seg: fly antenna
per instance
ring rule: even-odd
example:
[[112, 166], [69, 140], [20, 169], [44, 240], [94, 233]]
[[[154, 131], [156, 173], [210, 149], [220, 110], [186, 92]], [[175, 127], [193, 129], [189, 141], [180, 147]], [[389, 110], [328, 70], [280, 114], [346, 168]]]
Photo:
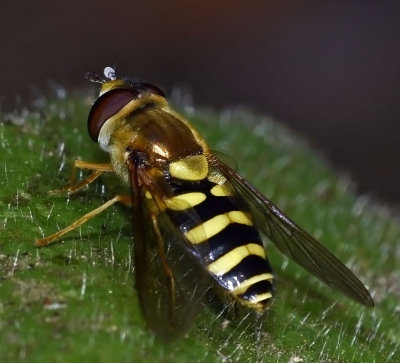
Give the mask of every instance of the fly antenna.
[[92, 71], [87, 71], [85, 75], [87, 80], [91, 81], [89, 82], [104, 84], [106, 81], [96, 73]]

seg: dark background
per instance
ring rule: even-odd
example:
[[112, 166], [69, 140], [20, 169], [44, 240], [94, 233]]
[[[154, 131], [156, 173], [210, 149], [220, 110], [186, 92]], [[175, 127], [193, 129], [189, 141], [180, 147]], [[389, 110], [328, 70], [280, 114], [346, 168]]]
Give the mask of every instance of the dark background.
[[197, 105], [206, 104], [215, 108], [240, 104], [273, 116], [296, 130], [325, 153], [335, 166], [351, 174], [363, 193], [368, 192], [394, 205], [400, 202], [399, 138], [400, 100], [400, 1], [242, 1], [133, 0], [105, 1], [17, 1], [2, 0], [0, 6], [2, 17], [0, 37], [2, 48], [0, 63], [1, 76], [0, 89], [3, 112], [15, 108], [17, 95], [25, 105], [38, 89], [44, 91], [49, 80], [55, 80], [66, 86], [88, 87], [83, 75], [88, 68], [101, 72], [104, 66], [116, 63], [120, 74], [134, 75], [170, 90], [173, 85], [189, 85]]

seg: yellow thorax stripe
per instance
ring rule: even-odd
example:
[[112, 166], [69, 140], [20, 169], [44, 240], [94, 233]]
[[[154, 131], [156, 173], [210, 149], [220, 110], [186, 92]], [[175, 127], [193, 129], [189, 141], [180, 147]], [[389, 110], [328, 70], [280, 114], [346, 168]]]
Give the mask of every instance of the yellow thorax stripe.
[[189, 241], [193, 244], [198, 244], [214, 236], [223, 230], [227, 226], [231, 223], [237, 223], [241, 224], [252, 225], [252, 222], [248, 215], [241, 211], [232, 211], [222, 214], [218, 215], [204, 222], [198, 226], [185, 233], [185, 234]]
[[216, 276], [220, 276], [226, 273], [236, 266], [245, 258], [250, 255], [256, 255], [264, 258], [266, 257], [264, 247], [258, 244], [250, 243], [245, 245], [237, 247], [234, 249], [228, 252], [215, 261], [208, 265], [208, 270]]
[[170, 163], [169, 168], [169, 172], [171, 176], [182, 180], [195, 181], [201, 180], [207, 177], [208, 173], [208, 163], [204, 155], [193, 155], [184, 158], [180, 160]]

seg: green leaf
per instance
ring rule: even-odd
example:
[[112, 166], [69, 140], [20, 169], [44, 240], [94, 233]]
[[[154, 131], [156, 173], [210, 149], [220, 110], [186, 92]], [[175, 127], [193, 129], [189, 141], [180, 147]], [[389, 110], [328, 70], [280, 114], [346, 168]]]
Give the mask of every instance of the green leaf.
[[2, 116], [0, 127], [0, 361], [67, 362], [82, 360], [86, 362], [132, 361], [201, 362], [228, 361], [252, 362], [259, 361], [295, 362], [326, 361], [397, 361], [400, 357], [399, 251], [400, 225], [387, 209], [363, 197], [357, 197], [347, 179], [337, 175], [316, 152], [275, 121], [246, 111], [234, 109], [219, 113], [182, 107], [188, 117], [209, 141], [212, 148], [233, 156], [238, 161], [240, 172], [348, 265], [372, 291], [376, 304], [374, 309], [365, 308], [330, 290], [283, 256], [268, 242], [267, 252], [275, 271], [277, 281], [274, 303], [262, 318], [244, 315], [234, 319], [224, 314], [210, 302], [205, 302], [195, 326], [187, 337], [171, 345], [160, 343], [147, 328], [140, 311], [133, 282], [129, 252], [132, 241], [129, 209], [119, 206], [113, 207], [47, 248], [34, 248], [34, 238], [46, 236], [68, 225], [109, 198], [121, 188], [116, 177], [103, 177], [75, 195], [48, 195], [49, 191], [67, 184], [74, 159], [105, 162], [108, 158], [87, 135], [86, 120], [91, 101], [76, 94], [63, 99], [43, 99], [37, 109]]

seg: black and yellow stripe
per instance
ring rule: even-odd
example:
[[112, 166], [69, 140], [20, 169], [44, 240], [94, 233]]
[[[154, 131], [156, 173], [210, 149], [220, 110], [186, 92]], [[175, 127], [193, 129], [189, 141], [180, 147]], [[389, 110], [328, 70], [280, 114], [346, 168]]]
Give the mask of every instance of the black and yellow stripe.
[[[230, 188], [225, 185], [216, 184], [202, 175], [202, 179], [188, 178], [186, 170], [184, 179], [179, 179], [180, 173], [174, 173], [175, 177], [170, 179], [170, 184], [173, 190], [174, 196], [166, 201], [168, 215], [185, 236], [204, 265], [218, 284], [226, 291], [245, 304], [257, 309], [264, 309], [272, 295], [272, 283], [273, 277], [270, 265], [266, 257], [264, 247], [260, 235], [253, 225], [252, 217], [235, 203], [235, 199]], [[195, 213], [187, 213], [191, 208]], [[192, 214], [199, 218], [191, 218]]]

